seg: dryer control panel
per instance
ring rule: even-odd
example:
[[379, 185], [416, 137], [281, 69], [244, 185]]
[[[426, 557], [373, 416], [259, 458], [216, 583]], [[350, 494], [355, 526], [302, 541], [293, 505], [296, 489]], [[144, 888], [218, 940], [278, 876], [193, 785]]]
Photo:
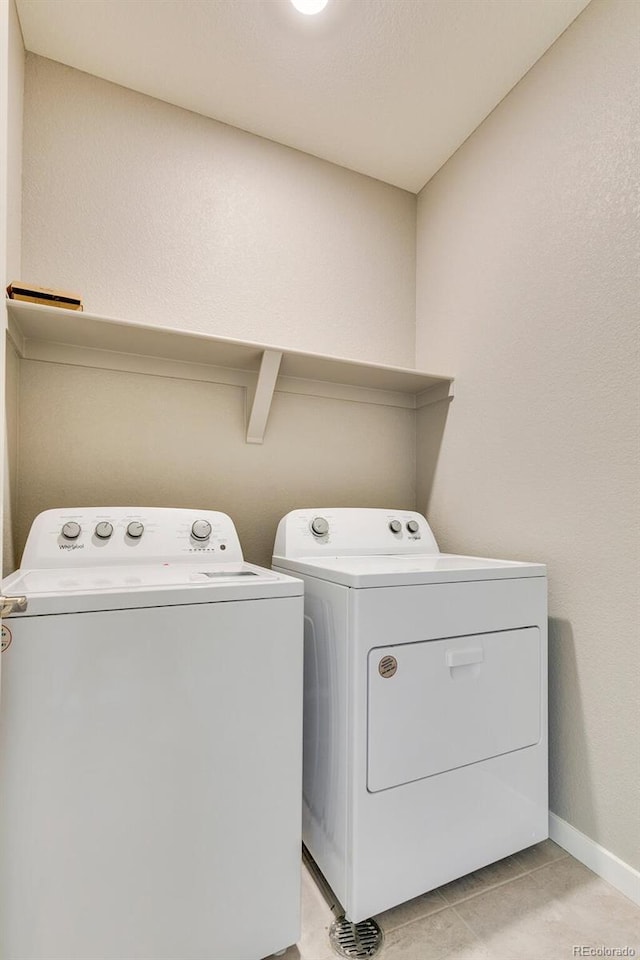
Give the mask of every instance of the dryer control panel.
[[439, 554], [436, 541], [425, 517], [418, 513], [409, 511], [362, 508], [312, 508], [292, 511], [281, 520], [278, 527], [274, 548], [274, 557], [364, 556], [402, 554]]
[[95, 507], [49, 510], [42, 513], [33, 521], [20, 566], [28, 568], [72, 567], [158, 561], [174, 562], [206, 556], [208, 563], [225, 563], [243, 561], [242, 552], [234, 524], [229, 516], [218, 511], [171, 508]]

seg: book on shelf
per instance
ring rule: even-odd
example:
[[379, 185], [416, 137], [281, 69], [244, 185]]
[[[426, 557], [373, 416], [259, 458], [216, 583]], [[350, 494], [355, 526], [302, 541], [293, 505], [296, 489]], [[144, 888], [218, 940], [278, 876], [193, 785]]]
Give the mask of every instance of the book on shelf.
[[43, 287], [14, 280], [7, 288], [7, 296], [11, 299], [79, 311], [84, 310], [81, 298], [76, 294], [68, 291]]

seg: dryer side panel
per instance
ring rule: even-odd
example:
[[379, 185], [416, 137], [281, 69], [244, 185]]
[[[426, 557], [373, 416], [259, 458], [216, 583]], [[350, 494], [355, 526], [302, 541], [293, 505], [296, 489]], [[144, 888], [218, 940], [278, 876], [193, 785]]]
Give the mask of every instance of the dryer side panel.
[[348, 587], [309, 577], [303, 577], [305, 586], [304, 601], [304, 708], [303, 731], [303, 842], [341, 903], [347, 898], [348, 829], [348, 771], [354, 744], [350, 735], [350, 687], [349, 598], [352, 591]]

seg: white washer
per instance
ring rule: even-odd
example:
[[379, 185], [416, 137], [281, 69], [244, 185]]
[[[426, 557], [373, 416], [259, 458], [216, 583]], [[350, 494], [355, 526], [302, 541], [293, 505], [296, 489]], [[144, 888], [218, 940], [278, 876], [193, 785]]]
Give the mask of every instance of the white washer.
[[274, 549], [273, 568], [303, 578], [305, 586], [305, 659], [303, 840], [352, 922], [358, 922], [548, 837], [547, 756], [547, 645], [546, 568], [542, 565], [441, 554], [424, 516], [406, 511], [319, 508], [293, 511], [280, 521]]
[[28, 610], [3, 621], [0, 757], [0, 956], [18, 960], [257, 960], [299, 939], [300, 825], [302, 686], [302, 583], [245, 562], [233, 523], [224, 513], [175, 509], [90, 508], [46, 511], [34, 520], [20, 569], [3, 582], [4, 595], [25, 595]]

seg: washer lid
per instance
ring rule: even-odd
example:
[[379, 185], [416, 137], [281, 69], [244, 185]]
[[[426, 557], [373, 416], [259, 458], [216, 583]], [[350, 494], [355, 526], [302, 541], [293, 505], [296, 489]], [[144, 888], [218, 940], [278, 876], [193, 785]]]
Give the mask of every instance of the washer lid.
[[307, 575], [357, 588], [368, 588], [435, 583], [546, 576], [546, 566], [542, 564], [443, 554], [409, 555], [310, 557], [290, 558], [274, 557], [274, 566], [285, 569], [293, 575]]
[[204, 560], [193, 563], [176, 562], [49, 569], [19, 570], [3, 580], [3, 593], [7, 596], [27, 596], [28, 605], [25, 614], [16, 614], [15, 618], [34, 615], [70, 613], [143, 607], [259, 599], [302, 595], [303, 585], [299, 580], [246, 562], [210, 563]]

